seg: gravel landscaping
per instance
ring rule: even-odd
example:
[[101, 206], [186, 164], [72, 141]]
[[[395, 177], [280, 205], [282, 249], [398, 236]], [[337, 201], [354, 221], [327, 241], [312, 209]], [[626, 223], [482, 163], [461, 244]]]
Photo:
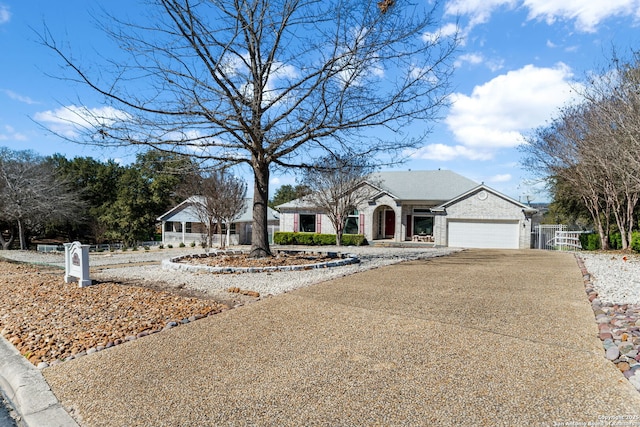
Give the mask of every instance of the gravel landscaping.
[[[203, 264], [218, 265], [224, 257], [205, 257], [202, 250], [191, 248], [104, 253], [92, 253], [90, 257], [91, 278], [96, 285], [85, 288], [63, 282], [64, 255], [57, 253], [39, 253], [31, 251], [8, 251], [1, 254], [8, 261], [0, 261], [4, 273], [0, 279], [0, 333], [14, 345], [32, 363], [42, 368], [186, 323], [221, 311], [316, 283], [407, 260], [444, 256], [457, 250], [446, 248], [425, 248], [331, 247], [322, 249], [326, 252], [337, 252], [347, 257], [358, 257], [358, 263], [328, 268], [318, 268], [290, 271], [267, 271], [218, 274], [205, 271], [185, 271], [167, 267], [166, 260], [196, 254], [203, 256]], [[640, 256], [630, 254], [580, 252], [576, 256], [585, 278], [586, 291], [593, 308], [605, 357], [613, 362], [635, 387], [640, 391]], [[230, 263], [246, 269], [246, 261], [239, 258]], [[305, 255], [309, 262], [332, 261]], [[185, 261], [190, 264], [199, 263], [198, 256]], [[294, 265], [304, 261], [288, 259]], [[21, 263], [8, 263], [9, 259]]]
[[598, 328], [599, 337], [603, 343], [604, 352], [607, 359], [612, 361], [636, 389], [640, 391], [640, 256], [633, 254], [605, 253], [595, 253], [585, 252], [577, 255], [585, 280], [586, 290], [593, 309]]
[[57, 253], [40, 253], [32, 251], [6, 251], [1, 254], [0, 264], [3, 274], [0, 278], [0, 334], [15, 346], [31, 363], [42, 368], [101, 350], [235, 307], [267, 297], [331, 279], [406, 260], [447, 255], [455, 250], [426, 248], [327, 248], [328, 251], [350, 252], [359, 258], [360, 263], [328, 268], [316, 268], [311, 270], [224, 274], [178, 271], [161, 267], [161, 260], [203, 252], [196, 249], [181, 249], [99, 253], [91, 253], [90, 259], [92, 286], [81, 288], [76, 284], [64, 284], [64, 255]]

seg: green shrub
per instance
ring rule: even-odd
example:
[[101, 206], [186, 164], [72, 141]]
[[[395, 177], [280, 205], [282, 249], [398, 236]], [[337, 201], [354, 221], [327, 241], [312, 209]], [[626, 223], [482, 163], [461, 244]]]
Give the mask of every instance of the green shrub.
[[[274, 243], [282, 245], [294, 245], [317, 246], [335, 245], [336, 241], [336, 234], [325, 234], [298, 232], [276, 232], [274, 235]], [[359, 246], [367, 244], [366, 238], [362, 235], [346, 234], [342, 236], [342, 244], [346, 246]]]
[[173, 246], [172, 244], [168, 244], [167, 246], [170, 250], [171, 248], [172, 250]]
[[150, 249], [151, 248], [147, 245], [144, 245], [143, 248], [145, 251], [149, 251]]
[[180, 248], [184, 248], [186, 246], [182, 241], [179, 245]]
[[619, 233], [614, 233], [610, 234], [609, 239], [609, 248], [613, 250], [618, 250], [622, 249], [622, 237], [620, 233], [618, 232]]
[[342, 237], [342, 244], [346, 246], [363, 246], [368, 245], [368, 243], [364, 235], [358, 234], [344, 234]]
[[190, 245], [192, 248], [196, 246], [196, 242], [194, 241], [192, 241]]
[[630, 245], [631, 249], [636, 252], [640, 252], [640, 231], [636, 231], [632, 233], [632, 237]]
[[159, 249], [164, 249], [164, 245], [162, 244], [160, 244], [159, 247]]
[[596, 233], [591, 233], [589, 234], [581, 234], [580, 239], [581, 245], [583, 250], [591, 251], [601, 249], [600, 235]]

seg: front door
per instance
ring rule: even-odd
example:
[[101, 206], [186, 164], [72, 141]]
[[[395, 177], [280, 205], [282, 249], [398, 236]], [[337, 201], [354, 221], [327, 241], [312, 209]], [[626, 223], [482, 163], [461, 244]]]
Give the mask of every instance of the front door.
[[393, 238], [395, 234], [395, 212], [392, 210], [389, 210], [385, 211], [385, 228], [384, 235], [385, 233], [385, 238]]

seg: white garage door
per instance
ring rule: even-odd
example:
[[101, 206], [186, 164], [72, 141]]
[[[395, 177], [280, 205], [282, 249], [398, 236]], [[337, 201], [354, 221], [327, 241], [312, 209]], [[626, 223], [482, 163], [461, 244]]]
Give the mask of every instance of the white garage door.
[[519, 224], [516, 222], [500, 222], [448, 221], [448, 246], [453, 247], [480, 248], [494, 248], [515, 249], [519, 249]]

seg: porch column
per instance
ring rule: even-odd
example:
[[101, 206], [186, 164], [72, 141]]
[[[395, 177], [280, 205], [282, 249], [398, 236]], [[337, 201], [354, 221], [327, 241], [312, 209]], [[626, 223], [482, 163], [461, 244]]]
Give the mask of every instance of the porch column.
[[186, 222], [182, 221], [184, 222], [181, 222], [182, 230], [182, 243], [185, 244], [185, 238]]

